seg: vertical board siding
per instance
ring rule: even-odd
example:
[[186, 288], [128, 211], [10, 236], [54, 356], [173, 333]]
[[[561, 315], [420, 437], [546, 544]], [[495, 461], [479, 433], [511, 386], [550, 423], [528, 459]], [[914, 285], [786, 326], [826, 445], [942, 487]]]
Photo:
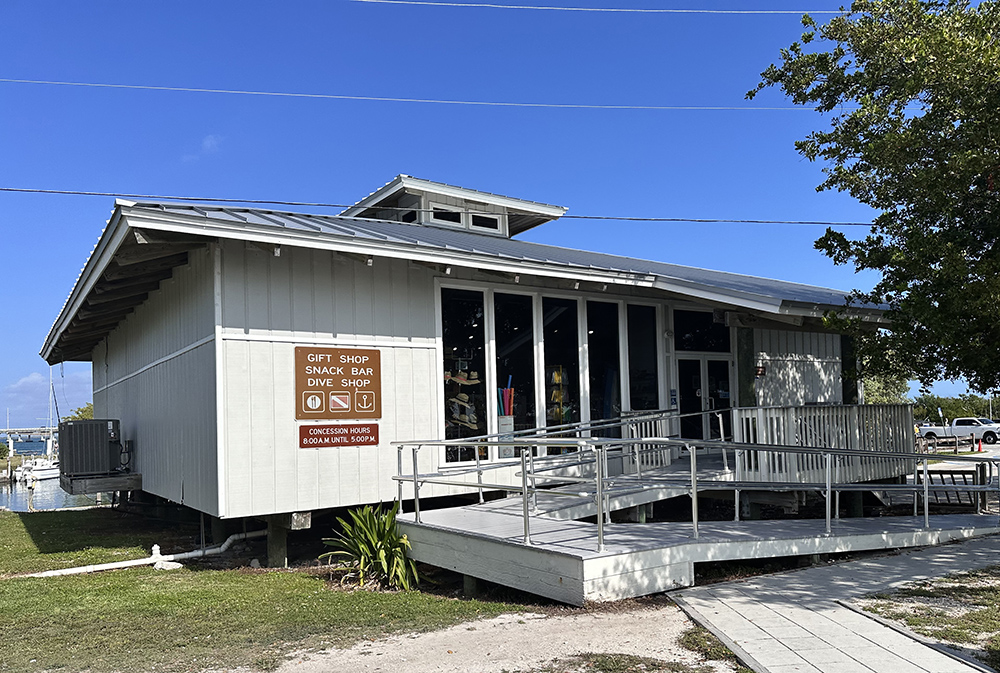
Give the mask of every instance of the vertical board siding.
[[840, 336], [835, 334], [778, 330], [754, 329], [754, 349], [757, 362], [766, 367], [766, 375], [756, 380], [757, 403], [762, 406], [797, 406], [807, 404], [833, 404], [842, 403], [843, 397], [841, 376], [843, 370], [840, 346]]
[[143, 476], [143, 490], [215, 515], [220, 511], [217, 483], [217, 461], [215, 351], [213, 340], [191, 347], [214, 336], [214, 262], [211, 250], [190, 251], [188, 264], [175, 269], [172, 278], [166, 280], [95, 349], [93, 356], [95, 413], [100, 417], [120, 419], [124, 439], [134, 441], [133, 469]]
[[[436, 436], [439, 411], [433, 271], [402, 260], [375, 258], [369, 267], [365, 259], [324, 251], [284, 247], [280, 257], [242, 242], [222, 243], [222, 335], [225, 450], [226, 517], [234, 517], [329, 508], [395, 499], [396, 491], [397, 452], [391, 441]], [[295, 403], [294, 351], [297, 345], [377, 347], [381, 352], [382, 419], [378, 419], [380, 446], [299, 450]], [[424, 451], [420, 462], [428, 472], [438, 469], [437, 452]]]
[[[294, 343], [226, 340], [223, 345], [225, 370], [227, 516], [248, 516], [279, 512], [304, 511], [395, 499], [396, 487], [391, 478], [396, 474], [397, 456], [392, 440], [432, 436], [436, 429], [437, 395], [420, 393], [428, 388], [426, 382], [436, 369], [436, 351], [431, 348], [381, 348], [383, 418], [379, 420], [380, 446], [315, 449], [298, 449], [298, 424], [294, 418]], [[421, 453], [422, 461], [433, 458], [426, 465], [427, 472], [437, 470], [437, 459], [431, 450]]]

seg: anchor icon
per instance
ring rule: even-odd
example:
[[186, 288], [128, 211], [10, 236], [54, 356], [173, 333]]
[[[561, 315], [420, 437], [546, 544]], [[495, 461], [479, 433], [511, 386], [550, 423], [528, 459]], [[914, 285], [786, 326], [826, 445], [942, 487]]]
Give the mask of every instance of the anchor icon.
[[355, 394], [355, 407], [356, 411], [374, 411], [375, 407], [375, 393], [370, 391], [357, 391]]

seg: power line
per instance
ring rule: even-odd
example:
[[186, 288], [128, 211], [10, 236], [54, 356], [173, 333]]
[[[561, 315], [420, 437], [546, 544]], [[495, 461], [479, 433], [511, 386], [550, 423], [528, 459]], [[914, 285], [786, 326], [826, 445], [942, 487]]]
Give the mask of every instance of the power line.
[[[278, 200], [247, 199], [156, 195], [87, 191], [0, 187], [0, 192], [59, 195], [111, 197], [129, 199], [143, 199], [153, 201], [167, 201], [217, 203], [229, 203], [307, 207], [352, 208], [357, 204], [342, 204], [323, 202], [309, 202]], [[563, 215], [560, 219], [571, 219], [597, 221], [613, 221], [679, 223], [762, 224], [812, 226], [857, 226], [872, 227], [872, 222], [852, 222], [796, 220], [747, 219], [620, 216], [610, 215]], [[392, 210], [416, 212], [433, 212], [433, 209], [420, 209], [378, 205], [378, 210]], [[483, 211], [484, 214], [496, 214]]]
[[565, 7], [538, 5], [511, 5], [487, 3], [442, 2], [426, 0], [352, 0], [350, 1], [378, 4], [409, 5], [443, 7], [476, 8], [527, 10], [578, 12], [623, 13], [661, 14], [711, 14], [734, 15], [800, 15], [804, 14], [831, 15], [842, 14], [840, 10], [758, 10], [694, 9], [597, 8], [579, 7]]
[[613, 110], [680, 111], [786, 111], [811, 109], [800, 106], [770, 107], [747, 106], [657, 105], [591, 104], [500, 101], [485, 101], [354, 95], [226, 89], [125, 84], [0, 78], [0, 83], [62, 86], [171, 92], [202, 93], [255, 96], [364, 101], [500, 107]]

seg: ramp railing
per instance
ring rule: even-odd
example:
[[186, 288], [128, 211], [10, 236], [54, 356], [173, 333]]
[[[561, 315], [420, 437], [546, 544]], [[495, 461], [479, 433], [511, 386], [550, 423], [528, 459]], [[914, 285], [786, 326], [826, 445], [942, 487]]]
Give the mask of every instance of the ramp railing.
[[[930, 484], [929, 462], [936, 457], [910, 451], [787, 446], [757, 443], [686, 440], [664, 437], [611, 439], [587, 437], [561, 438], [534, 437], [509, 440], [489, 439], [474, 443], [498, 448], [512, 446], [531, 449], [520, 451], [518, 483], [483, 481], [484, 473], [511, 467], [507, 464], [487, 464], [430, 473], [419, 473], [419, 452], [443, 443], [398, 444], [399, 471], [396, 477], [401, 502], [406, 483], [412, 487], [414, 519], [421, 523], [420, 496], [422, 485], [431, 484], [504, 491], [518, 494], [522, 500], [523, 544], [531, 544], [531, 519], [537, 508], [535, 497], [541, 491], [557, 497], [590, 499], [595, 505], [598, 551], [604, 551], [605, 529], [609, 525], [613, 498], [666, 486], [684, 488], [691, 500], [691, 537], [699, 539], [698, 493], [709, 491], [733, 491], [735, 520], [739, 519], [741, 491], [798, 491], [819, 493], [825, 502], [825, 535], [832, 535], [832, 521], [839, 518], [839, 493], [869, 491], [913, 494], [913, 517], [919, 516], [922, 502], [923, 528], [930, 528], [930, 500], [943, 494], [967, 495], [979, 514], [987, 514], [987, 495], [1000, 487], [995, 471], [1000, 475], [1000, 459], [986, 456], [949, 456], [947, 460], [975, 463], [978, 477], [973, 483]], [[677, 450], [689, 458], [689, 472], [650, 472], [628, 475], [608, 475], [609, 456], [637, 455], [641, 465], [647, 453], [661, 452], [664, 446]], [[864, 459], [881, 459], [905, 462], [915, 479], [894, 483], [866, 484], [846, 480], [836, 465]], [[736, 469], [721, 476], [716, 470], [709, 476], [699, 473], [698, 455], [722, 448], [732, 452]], [[799, 472], [809, 478], [792, 481], [760, 480], [761, 465], [816, 464], [823, 467]], [[572, 453], [535, 457], [535, 445], [568, 447]], [[409, 474], [403, 473], [403, 454], [407, 445], [411, 451], [413, 470]], [[570, 465], [589, 467], [576, 476], [553, 472]], [[475, 474], [475, 483], [461, 478]]]

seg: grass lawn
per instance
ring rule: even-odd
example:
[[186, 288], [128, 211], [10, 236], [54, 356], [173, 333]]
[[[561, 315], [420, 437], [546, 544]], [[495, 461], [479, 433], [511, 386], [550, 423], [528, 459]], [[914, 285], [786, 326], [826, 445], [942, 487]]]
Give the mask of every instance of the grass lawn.
[[198, 527], [162, 523], [104, 508], [86, 510], [28, 513], [0, 512], [0, 576], [149, 557], [153, 544], [160, 544], [162, 552], [187, 551], [198, 547], [200, 533]]
[[901, 623], [916, 633], [947, 643], [967, 648], [989, 666], [996, 668], [1000, 665], [1000, 565], [984, 569], [954, 574], [934, 581], [920, 582], [893, 592], [872, 595], [859, 602], [862, 608], [887, 619]]
[[[198, 570], [191, 567], [168, 572], [146, 568], [55, 578], [16, 578], [8, 574], [146, 556], [154, 541], [171, 550], [166, 541], [171, 528], [108, 510], [91, 510], [86, 512], [0, 513], [0, 567], [9, 577], [0, 581], [0, 671], [87, 670], [96, 673], [115, 671], [183, 671], [246, 665], [266, 670], [278, 664], [291, 650], [348, 644], [392, 632], [435, 629], [463, 621], [520, 609], [515, 605], [446, 598], [420, 592], [395, 593], [345, 590], [327, 581], [325, 573], [254, 570]], [[175, 533], [177, 548], [193, 549], [190, 531]]]

